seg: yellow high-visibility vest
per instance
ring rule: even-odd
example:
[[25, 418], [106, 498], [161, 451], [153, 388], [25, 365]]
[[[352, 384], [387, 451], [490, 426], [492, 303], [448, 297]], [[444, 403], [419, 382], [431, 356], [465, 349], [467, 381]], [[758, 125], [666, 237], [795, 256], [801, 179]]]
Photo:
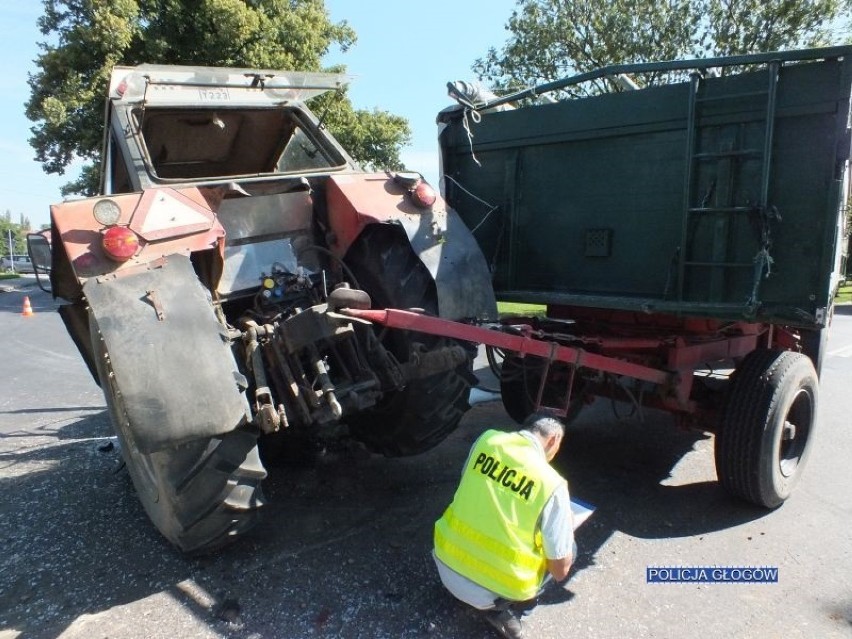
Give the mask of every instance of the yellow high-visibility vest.
[[507, 599], [519, 601], [533, 598], [539, 590], [546, 572], [546, 560], [537, 526], [542, 510], [553, 492], [565, 480], [548, 463], [534, 443], [521, 434], [488, 430], [476, 441], [452, 503], [436, 523], [434, 534], [435, 554], [445, 564], [467, 578]]

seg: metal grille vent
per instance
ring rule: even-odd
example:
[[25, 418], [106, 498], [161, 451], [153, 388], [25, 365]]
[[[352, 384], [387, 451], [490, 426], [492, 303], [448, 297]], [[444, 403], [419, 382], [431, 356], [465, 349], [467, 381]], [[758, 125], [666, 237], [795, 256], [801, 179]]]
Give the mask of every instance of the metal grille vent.
[[585, 251], [584, 255], [587, 257], [609, 257], [611, 254], [613, 229], [587, 229], [585, 233]]

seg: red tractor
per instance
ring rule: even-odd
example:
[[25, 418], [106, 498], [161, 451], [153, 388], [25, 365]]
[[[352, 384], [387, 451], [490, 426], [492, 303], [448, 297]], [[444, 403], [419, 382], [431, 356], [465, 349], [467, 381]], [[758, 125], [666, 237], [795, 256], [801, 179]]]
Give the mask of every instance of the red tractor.
[[[109, 85], [102, 162], [102, 196], [52, 206], [52, 293], [68, 302], [59, 309], [66, 326], [104, 394], [129, 472], [150, 518], [169, 540], [187, 553], [216, 549], [250, 527], [264, 501], [260, 485], [266, 474], [257, 440], [269, 455], [299, 448], [300, 442], [338, 430], [341, 423], [371, 450], [389, 456], [418, 454], [438, 444], [455, 428], [468, 405], [474, 347], [461, 341], [411, 332], [387, 332], [339, 312], [343, 308], [398, 307], [451, 319], [494, 317], [496, 308], [486, 262], [467, 228], [418, 174], [364, 173], [308, 109], [304, 100], [343, 86], [346, 76], [260, 70], [162, 66], [115, 68]], [[30, 254], [44, 254], [46, 239], [33, 235]]]

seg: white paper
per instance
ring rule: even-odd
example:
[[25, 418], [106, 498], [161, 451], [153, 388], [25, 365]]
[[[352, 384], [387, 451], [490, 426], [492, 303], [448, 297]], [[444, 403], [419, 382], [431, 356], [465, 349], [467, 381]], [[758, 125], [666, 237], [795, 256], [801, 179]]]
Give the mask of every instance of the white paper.
[[573, 519], [573, 526], [575, 530], [587, 520], [591, 516], [595, 509], [595, 507], [591, 505], [572, 498], [570, 502]]

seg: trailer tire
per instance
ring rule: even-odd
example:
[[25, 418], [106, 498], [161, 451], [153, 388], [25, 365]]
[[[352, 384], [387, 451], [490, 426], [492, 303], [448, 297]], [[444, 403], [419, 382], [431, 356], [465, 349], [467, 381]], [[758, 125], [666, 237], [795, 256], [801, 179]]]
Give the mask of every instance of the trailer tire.
[[[545, 362], [539, 358], [508, 356], [504, 360], [500, 370], [500, 389], [503, 406], [509, 416], [521, 425], [535, 410], [535, 402], [541, 377], [541, 369]], [[566, 415], [561, 420], [567, 424], [571, 422], [578, 416], [584, 405], [584, 383], [576, 376]], [[546, 406], [561, 407], [564, 403], [564, 398], [560, 398], [554, 384], [546, 385], [542, 400]], [[531, 360], [538, 360], [539, 365], [531, 364]], [[553, 364], [554, 368], [559, 364]]]
[[[353, 415], [347, 419], [352, 436], [366, 445], [372, 451], [389, 457], [408, 456], [422, 453], [442, 442], [458, 425], [463, 415], [470, 407], [468, 402], [471, 385], [475, 380], [472, 374], [472, 364], [476, 349], [469, 348], [468, 362], [447, 372], [409, 381], [403, 389], [386, 393], [377, 406]], [[355, 284], [370, 295], [375, 308], [418, 308], [431, 315], [438, 315], [436, 286], [431, 274], [413, 250], [401, 226], [376, 224], [368, 227], [360, 234], [347, 253], [345, 261], [358, 280]], [[411, 343], [420, 342], [428, 351], [459, 343], [451, 339], [407, 331], [389, 330], [384, 333], [383, 344], [401, 363], [408, 360]]]
[[98, 375], [125, 463], [141, 503], [152, 522], [168, 540], [185, 553], [196, 555], [208, 553], [232, 542], [256, 523], [260, 508], [266, 503], [260, 486], [267, 473], [258, 456], [257, 436], [249, 431], [238, 429], [217, 437], [201, 439], [150, 454], [140, 452], [134, 442], [132, 428], [124, 408], [122, 397], [111, 370], [106, 346], [97, 329], [94, 319], [90, 314], [90, 330]]
[[804, 354], [788, 351], [760, 349], [747, 355], [736, 369], [731, 379], [715, 442], [715, 459], [718, 478], [723, 487], [736, 496], [766, 508], [776, 508], [787, 499], [800, 476], [810, 451], [818, 404], [818, 378], [811, 359]]

